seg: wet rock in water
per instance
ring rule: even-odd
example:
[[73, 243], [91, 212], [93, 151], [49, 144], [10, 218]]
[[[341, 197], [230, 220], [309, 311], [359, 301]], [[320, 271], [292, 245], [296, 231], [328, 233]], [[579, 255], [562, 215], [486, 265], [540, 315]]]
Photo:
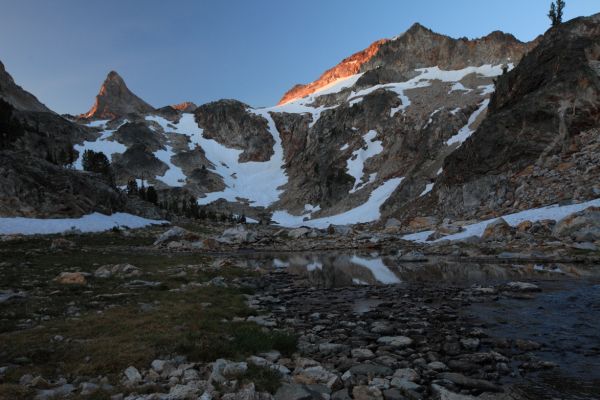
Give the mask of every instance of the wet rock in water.
[[326, 400], [331, 392], [326, 386], [322, 385], [287, 384], [285, 382], [277, 391], [274, 396], [274, 400]]
[[98, 268], [94, 273], [94, 277], [99, 278], [109, 278], [113, 276], [126, 277], [133, 277], [141, 275], [141, 270], [133, 265], [125, 263], [126, 264], [110, 264], [104, 265]]
[[6, 302], [13, 300], [20, 299], [27, 297], [27, 293], [21, 291], [17, 292], [13, 290], [0, 290], [0, 304]]
[[62, 272], [53, 280], [57, 283], [67, 285], [85, 285], [87, 282], [86, 278], [84, 274], [80, 272]]
[[534, 341], [530, 340], [517, 339], [515, 342], [515, 347], [520, 350], [523, 351], [530, 351], [539, 350], [542, 346], [542, 345]]
[[502, 392], [503, 388], [491, 382], [484, 380], [471, 378], [461, 374], [448, 372], [444, 372], [437, 375], [437, 379], [444, 379], [449, 381], [459, 386], [472, 389], [476, 389], [484, 391], [498, 392]]
[[377, 342], [382, 345], [396, 347], [405, 347], [410, 346], [413, 342], [414, 341], [410, 338], [405, 336], [383, 336], [378, 339]]
[[434, 395], [433, 399], [440, 400], [476, 400], [477, 398], [473, 396], [454, 393], [445, 388], [441, 386], [436, 384], [432, 384], [431, 387], [432, 394]]
[[538, 292], [542, 290], [536, 285], [532, 283], [524, 282], [520, 282], [516, 281], [518, 282], [510, 282], [505, 285], [507, 290], [517, 292]]
[[472, 351], [477, 349], [478, 348], [480, 344], [480, 340], [476, 338], [464, 338], [466, 339], [461, 339], [461, 344], [465, 349], [470, 350]]

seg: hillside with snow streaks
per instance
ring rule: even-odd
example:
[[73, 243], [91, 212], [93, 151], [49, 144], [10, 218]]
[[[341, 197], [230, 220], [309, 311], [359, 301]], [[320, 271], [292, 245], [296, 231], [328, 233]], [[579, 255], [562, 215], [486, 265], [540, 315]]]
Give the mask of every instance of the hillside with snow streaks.
[[207, 159], [213, 164], [212, 170], [222, 177], [226, 188], [222, 191], [206, 193], [206, 196], [198, 199], [198, 204], [208, 204], [219, 199], [230, 201], [246, 200], [254, 206], [261, 206], [266, 207], [277, 201], [281, 192], [280, 187], [285, 184], [287, 180], [283, 166], [283, 152], [280, 137], [267, 110], [248, 110], [251, 112], [261, 116], [267, 120], [270, 131], [275, 141], [274, 154], [268, 162], [239, 162], [240, 150], [229, 148], [212, 139], [208, 139], [203, 136], [203, 129], [199, 127], [192, 114], [184, 113], [177, 124], [158, 116], [151, 116], [146, 118], [160, 124], [166, 132], [174, 132], [188, 136], [192, 145], [191, 149], [197, 145], [205, 151]]

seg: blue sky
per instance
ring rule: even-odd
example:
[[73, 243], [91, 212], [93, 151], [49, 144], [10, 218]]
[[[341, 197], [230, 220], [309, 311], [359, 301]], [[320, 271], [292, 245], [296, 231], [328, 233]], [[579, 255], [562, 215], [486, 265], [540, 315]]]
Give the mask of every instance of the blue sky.
[[[118, 71], [135, 93], [156, 107], [188, 100], [199, 104], [223, 98], [236, 98], [255, 106], [273, 105], [292, 84], [309, 82], [345, 57], [368, 46], [373, 41], [401, 33], [417, 21], [435, 31], [455, 37], [480, 37], [494, 30], [510, 32], [522, 40], [530, 40], [547, 30], [549, 21], [545, 15], [549, 7], [550, 0], [372, 0], [368, 1], [338, 0], [224, 0], [204, 1], [110, 0], [94, 1], [68, 0], [0, 0], [0, 59], [17, 82], [58, 113], [81, 113], [90, 107], [102, 81], [111, 69]], [[600, 12], [600, 2], [596, 0], [567, 0], [566, 19]]]

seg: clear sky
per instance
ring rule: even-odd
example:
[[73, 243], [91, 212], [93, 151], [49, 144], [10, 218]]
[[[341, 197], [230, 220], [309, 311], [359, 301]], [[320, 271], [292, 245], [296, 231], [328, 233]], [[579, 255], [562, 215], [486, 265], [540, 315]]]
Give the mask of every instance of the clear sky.
[[[255, 106], [273, 105], [292, 84], [309, 82], [345, 57], [368, 46], [373, 41], [402, 33], [416, 21], [438, 32], [455, 37], [480, 37], [494, 30], [510, 32], [523, 41], [531, 40], [549, 27], [546, 15], [551, 0], [300, 0], [170, 0], [107, 0], [95, 1], [73, 0], [0, 0], [0, 59], [17, 82], [58, 113], [79, 113], [88, 110], [107, 73], [113, 69], [119, 72], [133, 91], [152, 105], [157, 107], [189, 100], [200, 104], [222, 98], [236, 98]], [[600, 0], [567, 0], [565, 19], [600, 12]]]

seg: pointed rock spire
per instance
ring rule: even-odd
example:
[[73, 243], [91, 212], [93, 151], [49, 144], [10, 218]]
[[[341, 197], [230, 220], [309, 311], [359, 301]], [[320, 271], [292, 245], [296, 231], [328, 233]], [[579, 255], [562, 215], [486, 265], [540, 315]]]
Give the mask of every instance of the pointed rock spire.
[[131, 113], [138, 114], [146, 114], [155, 111], [153, 107], [131, 92], [120, 75], [115, 71], [110, 71], [100, 89], [99, 93], [96, 97], [95, 103], [89, 111], [80, 117], [88, 119], [112, 119], [124, 116]]

